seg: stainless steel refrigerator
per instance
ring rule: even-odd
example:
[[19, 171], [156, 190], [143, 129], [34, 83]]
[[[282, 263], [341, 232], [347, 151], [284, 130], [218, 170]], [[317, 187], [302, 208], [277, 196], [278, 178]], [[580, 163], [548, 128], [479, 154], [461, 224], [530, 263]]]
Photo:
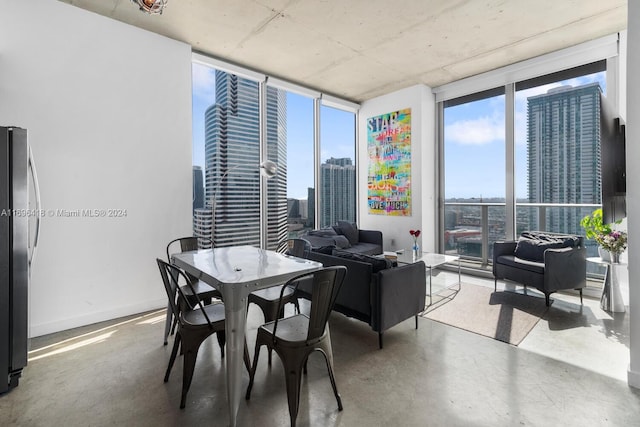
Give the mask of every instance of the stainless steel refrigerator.
[[[31, 263], [35, 254], [40, 215], [39, 206], [30, 210], [30, 182], [34, 187], [36, 200], [38, 200], [37, 181], [27, 140], [27, 130], [15, 127], [0, 127], [0, 394], [8, 391], [18, 385], [18, 381], [27, 362], [28, 338], [28, 294]], [[36, 224], [34, 237], [30, 235], [30, 224], [34, 220]], [[28, 179], [31, 173], [32, 180]]]

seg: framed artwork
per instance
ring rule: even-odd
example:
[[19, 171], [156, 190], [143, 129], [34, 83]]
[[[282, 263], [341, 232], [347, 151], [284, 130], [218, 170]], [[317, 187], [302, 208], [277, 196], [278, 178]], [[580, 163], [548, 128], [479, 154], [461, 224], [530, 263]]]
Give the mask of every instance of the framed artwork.
[[367, 119], [367, 146], [369, 159], [368, 170], [368, 212], [372, 214], [398, 216], [411, 216], [411, 109], [408, 108], [373, 117]]

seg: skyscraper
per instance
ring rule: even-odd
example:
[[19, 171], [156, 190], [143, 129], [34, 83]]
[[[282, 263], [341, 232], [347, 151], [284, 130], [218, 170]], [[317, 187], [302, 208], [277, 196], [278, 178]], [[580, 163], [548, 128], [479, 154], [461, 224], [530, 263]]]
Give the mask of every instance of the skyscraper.
[[[528, 159], [528, 198], [530, 203], [600, 204], [601, 198], [600, 159], [600, 105], [599, 96], [601, 89], [597, 82], [576, 87], [565, 86], [549, 90], [547, 94], [528, 97], [528, 143], [527, 147]], [[582, 230], [579, 224], [584, 212], [578, 209], [558, 208], [547, 208], [546, 219], [546, 230], [582, 234]], [[533, 226], [538, 225], [537, 212], [531, 212], [529, 224]]]
[[[260, 245], [260, 144], [259, 87], [258, 83], [216, 69], [215, 76], [215, 88], [216, 102], [205, 111], [205, 207], [194, 212], [194, 230], [197, 235], [211, 237], [216, 247], [239, 245]], [[274, 249], [287, 237], [286, 165], [286, 93], [268, 86], [266, 98], [266, 128], [267, 158], [278, 164], [278, 174], [268, 181], [268, 212], [267, 219], [268, 239], [267, 248]]]
[[320, 190], [321, 208], [320, 223], [321, 227], [326, 227], [334, 224], [340, 220], [355, 221], [355, 200], [356, 192], [355, 167], [350, 158], [332, 158], [321, 165], [321, 177]]
[[193, 209], [194, 213], [197, 208], [204, 208], [204, 196], [203, 173], [201, 166], [193, 166], [193, 188], [192, 193]]

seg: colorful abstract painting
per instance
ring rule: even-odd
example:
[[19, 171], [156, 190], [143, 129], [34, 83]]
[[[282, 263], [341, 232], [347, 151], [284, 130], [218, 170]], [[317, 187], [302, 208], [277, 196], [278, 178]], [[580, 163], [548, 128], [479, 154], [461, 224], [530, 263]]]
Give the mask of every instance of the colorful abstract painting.
[[411, 109], [404, 109], [367, 119], [367, 145], [369, 158], [368, 173], [368, 206], [370, 214], [375, 214], [397, 216], [411, 216]]

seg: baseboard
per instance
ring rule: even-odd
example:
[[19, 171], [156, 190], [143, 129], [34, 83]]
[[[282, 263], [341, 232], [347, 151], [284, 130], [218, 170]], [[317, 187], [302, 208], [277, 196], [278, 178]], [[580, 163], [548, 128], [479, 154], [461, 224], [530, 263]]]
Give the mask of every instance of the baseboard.
[[640, 372], [636, 371], [632, 371], [630, 367], [628, 369], [628, 385], [635, 388], [640, 389]]
[[38, 324], [37, 325], [31, 324], [29, 330], [29, 336], [31, 338], [96, 323], [153, 310], [167, 308], [167, 298], [158, 300], [142, 302], [134, 305], [124, 306], [80, 316]]

